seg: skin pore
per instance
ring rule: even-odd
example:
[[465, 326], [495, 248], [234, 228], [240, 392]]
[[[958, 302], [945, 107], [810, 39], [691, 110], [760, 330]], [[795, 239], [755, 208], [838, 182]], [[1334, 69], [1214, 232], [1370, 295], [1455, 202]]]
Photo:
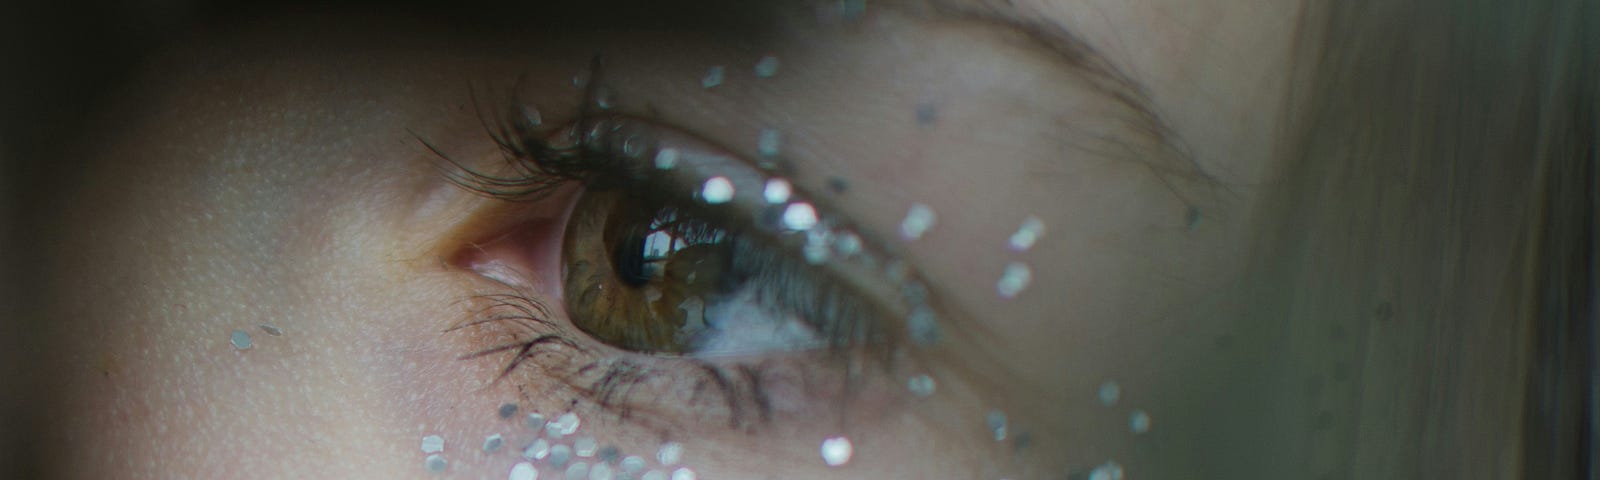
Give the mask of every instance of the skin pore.
[[[579, 412], [585, 434], [648, 458], [663, 439], [685, 445], [685, 462], [705, 478], [1053, 478], [1114, 460], [1142, 478], [1172, 478], [1207, 468], [1194, 444], [1207, 436], [1206, 406], [1224, 396], [1205, 387], [1229, 375], [1215, 348], [1233, 325], [1210, 314], [1244, 263], [1256, 184], [1268, 170], [1286, 95], [1297, 7], [1290, 2], [1156, 1], [1018, 1], [1007, 7], [873, 3], [859, 20], [830, 22], [798, 3], [757, 28], [574, 28], [471, 35], [416, 18], [364, 19], [358, 29], [340, 15], [274, 16], [226, 33], [204, 31], [152, 59], [97, 125], [106, 135], [62, 208], [51, 298], [63, 363], [59, 462], [64, 476], [160, 477], [403, 478], [425, 476], [419, 439], [440, 434], [454, 478], [502, 478], [530, 435], [494, 413], [505, 402], [551, 415]], [[815, 194], [916, 266], [940, 297], [956, 346], [921, 354], [911, 368], [939, 372], [941, 393], [917, 404], [898, 395], [875, 405], [808, 405], [816, 399], [779, 399], [798, 406], [745, 429], [673, 420], [683, 406], [653, 406], [626, 419], [578, 399], [559, 380], [529, 368], [493, 384], [504, 358], [457, 359], [493, 345], [495, 334], [441, 334], [471, 314], [461, 300], [496, 289], [494, 282], [444, 262], [486, 212], [508, 207], [448, 182], [420, 138], [467, 166], [490, 167], [500, 160], [476, 109], [507, 91], [542, 110], [549, 125], [571, 122], [582, 92], [571, 84], [598, 53], [619, 110], [688, 131], [745, 158], [754, 158], [761, 129], [779, 130], [797, 188]], [[977, 12], [1016, 23], [1064, 25], [1125, 78], [1115, 87], [1005, 22], [954, 12]], [[1032, 455], [986, 439], [984, 411], [1005, 409], [1017, 431], [1037, 430]], [[928, 204], [938, 215], [934, 229], [917, 241], [900, 241], [896, 228], [912, 203]], [[843, 433], [853, 439], [856, 455], [846, 468], [828, 469], [816, 455], [820, 440]], [[995, 282], [1013, 260], [1031, 265], [1032, 282], [1014, 301], [995, 295]], [[1031, 251], [1011, 252], [1005, 241], [1029, 215], [1049, 228]], [[1150, 411], [1157, 427], [1143, 437], [1127, 432], [1129, 409]], [[1119, 383], [1123, 404], [1102, 408], [1095, 392], [1108, 379]], [[782, 61], [775, 76], [758, 79], [750, 67], [767, 54]], [[254, 348], [237, 352], [227, 338], [236, 328], [252, 332]], [[478, 446], [491, 433], [506, 434], [507, 448], [485, 455]], [[713, 89], [700, 85], [708, 67], [721, 65], [728, 77]], [[1195, 168], [1176, 180], [1153, 172], [1176, 165]], [[540, 264], [530, 275], [553, 279], [560, 266]], [[828, 194], [830, 177], [848, 181], [845, 193]], [[916, 121], [923, 104], [934, 111], [931, 123]], [[281, 337], [260, 332], [263, 322], [284, 329]], [[1137, 103], [1112, 98], [1108, 92], [1144, 96]]]

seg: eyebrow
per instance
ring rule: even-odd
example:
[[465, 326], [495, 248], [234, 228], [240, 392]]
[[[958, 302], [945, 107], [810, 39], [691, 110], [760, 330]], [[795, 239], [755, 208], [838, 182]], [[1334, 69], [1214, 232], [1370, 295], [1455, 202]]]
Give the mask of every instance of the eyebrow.
[[[1057, 60], [1059, 64], [1072, 70], [1099, 94], [1120, 104], [1133, 114], [1131, 124], [1122, 130], [1142, 138], [1146, 151], [1133, 152], [1132, 159], [1141, 162], [1168, 187], [1174, 195], [1192, 207], [1196, 207], [1198, 196], [1211, 194], [1221, 184], [1200, 165], [1148, 95], [1146, 86], [1137, 79], [1122, 72], [1113, 61], [1058, 20], [1010, 6], [1000, 6], [986, 0], [906, 0], [905, 4], [927, 10], [944, 19], [993, 27], [1024, 36], [1027, 40], [1028, 46]], [[1196, 192], [1188, 187], [1201, 187]]]

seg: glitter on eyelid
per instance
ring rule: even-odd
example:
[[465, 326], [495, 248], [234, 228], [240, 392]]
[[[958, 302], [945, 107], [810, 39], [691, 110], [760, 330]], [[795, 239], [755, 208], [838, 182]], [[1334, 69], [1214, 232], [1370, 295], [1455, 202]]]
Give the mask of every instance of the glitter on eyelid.
[[280, 336], [284, 333], [280, 328], [270, 324], [260, 324], [259, 326], [262, 330], [270, 335], [275, 336]]
[[425, 466], [427, 470], [437, 473], [445, 471], [448, 467], [448, 463], [442, 455], [436, 454], [432, 454], [425, 458]]
[[509, 418], [516, 414], [519, 408], [517, 404], [508, 403], [500, 406], [497, 412], [500, 418]]
[[1120, 398], [1121, 392], [1120, 387], [1115, 381], [1106, 381], [1100, 385], [1097, 392], [1098, 398], [1101, 404], [1108, 407], [1116, 404]]
[[251, 348], [253, 344], [252, 340], [248, 333], [242, 330], [235, 330], [231, 333], [230, 340], [231, 345], [238, 350], [246, 350]]
[[708, 204], [716, 205], [731, 201], [735, 193], [735, 189], [731, 181], [727, 177], [717, 176], [709, 179], [704, 183], [701, 193], [702, 200]]
[[1142, 410], [1135, 410], [1130, 414], [1129, 421], [1129, 426], [1131, 433], [1140, 434], [1148, 432], [1151, 426], [1151, 418], [1148, 413]]
[[754, 71], [757, 76], [763, 78], [769, 78], [775, 75], [779, 67], [779, 61], [777, 57], [769, 55], [762, 58], [755, 64]]
[[582, 437], [573, 442], [572, 448], [575, 454], [580, 457], [592, 457], [598, 449], [598, 443], [593, 437]]
[[421, 444], [421, 448], [424, 453], [435, 453], [443, 451], [445, 443], [444, 439], [438, 435], [430, 435], [422, 438]]
[[530, 462], [520, 462], [513, 466], [508, 476], [508, 480], [537, 480], [538, 476], [538, 472]]
[[656, 458], [659, 464], [663, 466], [672, 466], [677, 464], [681, 459], [683, 451], [683, 445], [676, 442], [669, 442], [662, 445], [657, 451]]
[[654, 164], [657, 169], [664, 170], [670, 170], [675, 167], [679, 158], [680, 154], [677, 149], [670, 148], [660, 149], [654, 159]]
[[936, 383], [934, 379], [929, 376], [925, 375], [917, 375], [908, 380], [907, 387], [912, 393], [918, 396], [925, 397], [930, 395], [936, 391]]
[[585, 462], [576, 462], [565, 469], [565, 478], [569, 480], [583, 480], [588, 478], [589, 470], [589, 465]]
[[821, 443], [820, 450], [821, 457], [827, 465], [836, 467], [846, 464], [851, 458], [853, 454], [853, 447], [849, 439], [841, 436], [842, 437], [831, 437], [826, 439]]
[[723, 83], [725, 70], [723, 66], [713, 66], [708, 69], [706, 74], [701, 80], [701, 84], [703, 88], [708, 89], [719, 86]]
[[503, 446], [504, 442], [502, 435], [498, 434], [494, 434], [485, 438], [485, 440], [482, 446], [483, 451], [487, 453], [492, 453], [498, 451]]
[[780, 153], [781, 139], [780, 134], [777, 130], [771, 129], [764, 129], [759, 133], [758, 144], [758, 154], [769, 157], [778, 155]]
[[1000, 279], [996, 285], [996, 289], [1000, 296], [1007, 299], [1015, 298], [1019, 294], [1031, 283], [1031, 271], [1027, 265], [1019, 262], [1012, 262], [1005, 267]]
[[1045, 226], [1043, 222], [1035, 217], [1029, 215], [1024, 221], [1017, 231], [1009, 237], [1008, 244], [1010, 249], [1017, 252], [1023, 252], [1029, 250], [1043, 234], [1045, 230]]
[[685, 467], [676, 470], [672, 473], [671, 480], [696, 480], [697, 476], [693, 469]]
[[797, 202], [789, 205], [785, 208], [782, 217], [782, 224], [787, 229], [795, 231], [802, 231], [811, 229], [818, 223], [818, 219], [815, 208], [808, 203], [802, 202]]
[[1095, 468], [1088, 476], [1088, 480], [1122, 480], [1124, 475], [1122, 467], [1114, 461], [1107, 461], [1107, 462]]
[[936, 222], [936, 215], [932, 209], [926, 205], [918, 203], [911, 206], [907, 214], [900, 224], [900, 233], [904, 239], [913, 240], [921, 238]]
[[541, 460], [549, 455], [551, 448], [546, 439], [539, 438], [525, 448], [522, 453], [522, 457], [532, 460]]
[[991, 410], [986, 416], [985, 420], [987, 425], [994, 437], [994, 441], [1002, 441], [1006, 439], [1008, 432], [1008, 420], [1006, 415], [1002, 412], [998, 410]]
[[791, 196], [792, 192], [792, 185], [787, 180], [780, 178], [775, 178], [767, 180], [763, 192], [764, 199], [770, 204], [781, 204], [787, 202]]

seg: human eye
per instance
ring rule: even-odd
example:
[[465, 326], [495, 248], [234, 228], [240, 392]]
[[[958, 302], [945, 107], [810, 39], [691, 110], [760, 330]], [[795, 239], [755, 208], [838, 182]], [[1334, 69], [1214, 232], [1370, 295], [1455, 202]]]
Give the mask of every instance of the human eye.
[[[519, 385], [520, 398], [506, 400], [530, 408], [534, 424], [564, 417], [615, 425], [620, 431], [646, 424], [670, 442], [728, 431], [759, 435], [766, 441], [808, 445], [813, 465], [844, 464], [839, 442], [873, 428], [853, 415], [873, 415], [931, 393], [937, 377], [927, 350], [944, 344], [929, 286], [911, 263], [897, 256], [879, 234], [863, 230], [829, 205], [829, 198], [799, 186], [786, 174], [793, 169], [772, 149], [758, 147], [754, 160], [697, 136], [691, 130], [616, 106], [598, 57], [580, 78], [581, 92], [575, 107], [545, 111], [514, 98], [481, 109], [499, 160], [474, 166], [438, 150], [443, 175], [460, 187], [489, 199], [466, 223], [470, 230], [447, 256], [456, 269], [479, 277], [480, 293], [464, 300], [466, 316], [448, 326], [445, 334], [473, 339], [461, 360], [497, 362], [492, 383]], [[578, 439], [592, 447], [594, 434], [545, 425], [545, 436], [531, 430], [517, 445], [539, 469], [598, 468], [605, 459], [549, 457], [550, 449]], [[635, 445], [631, 451], [656, 451], [649, 445]]]

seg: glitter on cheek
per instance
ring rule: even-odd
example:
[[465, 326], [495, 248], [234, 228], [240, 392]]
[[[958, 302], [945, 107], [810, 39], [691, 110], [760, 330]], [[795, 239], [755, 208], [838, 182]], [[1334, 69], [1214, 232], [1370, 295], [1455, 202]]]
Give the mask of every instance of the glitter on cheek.
[[932, 395], [936, 389], [936, 384], [934, 379], [927, 375], [917, 375], [908, 380], [908, 389], [914, 394], [920, 397], [924, 397]]
[[985, 420], [987, 425], [993, 435], [995, 441], [1002, 441], [1006, 439], [1008, 432], [1008, 418], [1004, 413], [998, 410], [992, 410], [986, 415]]
[[621, 461], [621, 465], [624, 471], [629, 474], [637, 474], [645, 469], [646, 463], [643, 458], [636, 456], [628, 456]]
[[937, 121], [938, 113], [937, 107], [931, 103], [923, 103], [917, 105], [915, 115], [916, 121], [919, 126], [931, 126]]
[[425, 468], [431, 472], [439, 473], [444, 471], [448, 468], [448, 463], [442, 455], [436, 454], [431, 454], [425, 460]]
[[498, 434], [494, 434], [485, 438], [482, 448], [484, 452], [491, 453], [498, 451], [503, 446], [504, 442], [502, 435]]
[[701, 191], [701, 199], [708, 204], [716, 205], [725, 203], [732, 200], [735, 190], [731, 180], [726, 177], [718, 176], [706, 180]]
[[1116, 404], [1120, 398], [1121, 392], [1120, 387], [1115, 381], [1106, 381], [1099, 386], [1097, 395], [1101, 404], [1108, 407]]
[[282, 336], [283, 332], [280, 328], [270, 324], [260, 324], [259, 328], [270, 335], [275, 336]]
[[537, 431], [542, 429], [546, 426], [545, 418], [540, 413], [529, 413], [526, 418], [526, 424], [528, 428]]
[[588, 478], [589, 472], [589, 465], [585, 462], [576, 462], [566, 468], [565, 475], [567, 479], [579, 480]]
[[1131, 432], [1137, 434], [1142, 434], [1148, 432], [1151, 427], [1151, 418], [1148, 413], [1142, 410], [1135, 410], [1130, 414], [1129, 421], [1129, 427]]
[[779, 178], [768, 179], [765, 185], [763, 192], [764, 199], [770, 204], [782, 204], [788, 201], [792, 194], [792, 185], [787, 180]]
[[590, 457], [594, 456], [598, 449], [598, 443], [593, 437], [582, 437], [573, 442], [572, 447], [575, 454], [580, 457]]
[[682, 444], [674, 442], [669, 442], [662, 445], [657, 451], [656, 458], [659, 464], [663, 466], [674, 466], [681, 460], [683, 449]]
[[445, 442], [441, 436], [437, 435], [430, 435], [423, 438], [421, 442], [421, 450], [425, 453], [435, 453], [443, 451]]
[[821, 457], [827, 465], [835, 467], [844, 465], [850, 460], [853, 454], [853, 447], [849, 439], [841, 436], [842, 437], [831, 437], [826, 439], [821, 443], [820, 450]]
[[497, 412], [500, 418], [509, 418], [516, 414], [519, 405], [507, 403], [500, 406]]
[[547, 458], [549, 463], [556, 468], [560, 468], [566, 465], [568, 461], [572, 458], [572, 451], [570, 447], [558, 444], [551, 447]]
[[668, 480], [667, 474], [661, 471], [657, 470], [652, 470], [643, 474], [640, 478], [640, 480]]
[[253, 344], [252, 340], [248, 333], [242, 330], [234, 330], [230, 337], [230, 342], [235, 349], [240, 350], [246, 350], [251, 348]]
[[596, 463], [591, 468], [588, 476], [589, 480], [614, 480], [614, 473], [609, 465], [604, 463]]
[[1012, 262], [1006, 266], [996, 286], [996, 290], [1001, 297], [1008, 299], [1014, 298], [1024, 290], [1032, 282], [1031, 271], [1027, 265], [1019, 262]]
[[757, 76], [763, 78], [771, 78], [777, 73], [779, 66], [779, 61], [777, 57], [769, 55], [762, 58], [755, 64], [754, 71]]
[[708, 69], [706, 74], [701, 80], [701, 84], [703, 88], [708, 89], [720, 86], [723, 82], [725, 74], [725, 70], [723, 66], [713, 66]]
[[522, 462], [514, 465], [509, 474], [508, 480], [537, 480], [538, 476], [538, 472], [530, 462]]
[[671, 476], [671, 480], [696, 480], [697, 476], [693, 469], [685, 467], [684, 468], [680, 468], [674, 471]]
[[918, 203], [911, 206], [907, 214], [900, 224], [900, 232], [903, 238], [910, 240], [919, 239], [936, 224], [936, 216], [933, 210], [926, 205]]
[[547, 440], [539, 438], [527, 446], [522, 453], [522, 457], [532, 460], [542, 460], [550, 454], [551, 447]]
[[1024, 221], [1017, 231], [1012, 234], [1008, 240], [1008, 245], [1011, 250], [1018, 252], [1023, 252], [1029, 250], [1043, 234], [1045, 230], [1045, 226], [1043, 222], [1035, 217], [1029, 216]]

